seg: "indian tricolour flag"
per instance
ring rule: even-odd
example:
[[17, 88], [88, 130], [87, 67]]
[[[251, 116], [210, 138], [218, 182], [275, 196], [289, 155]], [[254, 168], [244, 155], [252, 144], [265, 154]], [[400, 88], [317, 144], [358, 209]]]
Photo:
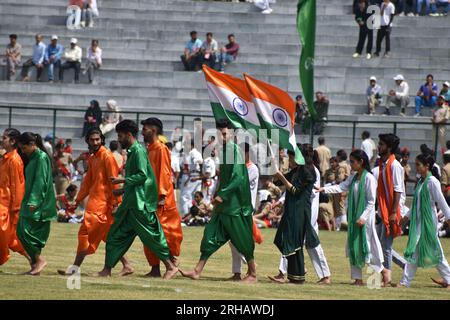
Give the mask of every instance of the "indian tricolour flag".
[[286, 92], [276, 87], [262, 81], [253, 78], [244, 73], [244, 78], [249, 91], [250, 92], [260, 120], [261, 128], [267, 129], [270, 137], [271, 130], [278, 129], [279, 137], [279, 144], [281, 148], [285, 148], [295, 153], [295, 160], [297, 164], [304, 165], [305, 163], [303, 156], [297, 146], [294, 130], [294, 126], [295, 106], [294, 102]]
[[245, 81], [227, 74], [223, 74], [203, 65], [203, 69], [206, 81], [213, 113], [216, 120], [223, 119], [227, 119], [230, 121], [234, 128], [250, 129], [254, 129], [256, 134], [261, 125], [251, 96], [246, 85]]

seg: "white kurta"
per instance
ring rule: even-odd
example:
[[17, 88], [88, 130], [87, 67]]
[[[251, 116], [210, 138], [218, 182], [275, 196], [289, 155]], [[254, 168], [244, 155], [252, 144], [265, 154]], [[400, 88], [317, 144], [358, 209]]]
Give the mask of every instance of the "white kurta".
[[[375, 206], [377, 186], [377, 180], [372, 174], [368, 173], [365, 180], [364, 190], [366, 197], [366, 202], [364, 211], [361, 215], [361, 219], [365, 220], [367, 245], [369, 250], [368, 260], [366, 262], [371, 266], [374, 271], [380, 273], [383, 269], [383, 254], [380, 242], [376, 232], [375, 223]], [[341, 193], [349, 190], [355, 174], [352, 174], [344, 181], [341, 184], [324, 187], [324, 193]], [[355, 182], [353, 198], [355, 202], [355, 206], [358, 198], [360, 180]], [[352, 278], [357, 279], [362, 279], [362, 275], [359, 269], [352, 266]], [[348, 257], [348, 242], [345, 249]]]
[[[441, 185], [438, 179], [433, 176], [431, 176], [428, 182], [428, 188], [430, 195], [432, 214], [436, 235], [438, 232], [438, 218], [436, 204], [437, 203], [439, 208], [441, 209], [445, 216], [446, 220], [450, 219], [450, 209], [441, 191]], [[440, 241], [438, 239], [442, 257], [441, 261], [436, 267], [442, 278], [450, 285], [450, 267], [444, 255]], [[407, 262], [400, 284], [409, 287], [417, 270], [417, 265]], [[416, 232], [417, 236], [417, 241], [419, 241], [421, 234], [421, 215], [422, 211], [421, 208], [420, 197], [417, 197], [416, 208], [417, 215], [416, 224], [416, 231], [411, 230], [408, 232]], [[419, 194], [423, 187], [423, 183], [419, 188]], [[409, 212], [406, 216], [410, 219], [411, 212]], [[416, 252], [416, 258], [417, 256], [417, 250]]]

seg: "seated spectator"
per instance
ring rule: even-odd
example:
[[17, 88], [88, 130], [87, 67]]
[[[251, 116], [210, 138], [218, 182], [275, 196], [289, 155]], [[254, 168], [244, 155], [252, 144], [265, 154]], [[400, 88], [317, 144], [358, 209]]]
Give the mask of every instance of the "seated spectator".
[[65, 52], [63, 56], [66, 60], [60, 67], [59, 78], [60, 82], [63, 82], [64, 74], [65, 69], [74, 69], [74, 77], [75, 83], [79, 83], [79, 75], [81, 67], [82, 49], [77, 45], [77, 41], [78, 42], [76, 38], [72, 38], [70, 41], [70, 48]]
[[449, 87], [450, 89], [450, 83], [447, 81], [443, 83], [442, 88], [439, 94], [440, 95], [444, 96], [445, 100], [449, 105], [450, 103], [450, 92]]
[[65, 222], [65, 223], [69, 222], [76, 223], [81, 222], [83, 215], [77, 215], [76, 212], [77, 207], [76, 200], [76, 196], [78, 191], [78, 187], [74, 184], [70, 184], [66, 189], [66, 193], [57, 195], [57, 201], [56, 205], [58, 212], [57, 221], [60, 222]]
[[93, 16], [99, 17], [99, 13], [97, 5], [97, 0], [84, 0], [84, 1], [81, 20], [81, 26], [84, 27], [88, 26], [86, 27], [92, 28], [94, 25]]
[[223, 72], [224, 70], [224, 66], [228, 63], [230, 63], [236, 60], [238, 54], [239, 48], [239, 44], [235, 42], [235, 36], [232, 34], [228, 34], [228, 39], [229, 43], [224, 46], [226, 47], [221, 48], [220, 59], [219, 58], [220, 66], [220, 71]]
[[57, 35], [52, 35], [51, 39], [51, 43], [47, 46], [45, 58], [45, 64], [48, 65], [48, 78], [49, 82], [53, 82], [54, 80], [54, 69], [55, 67], [60, 68], [61, 66], [61, 59], [64, 49], [61, 45], [57, 43], [58, 39]]
[[83, 0], [69, 0], [69, 5], [67, 9], [67, 20], [66, 25], [68, 29], [80, 29], [82, 10], [84, 8], [84, 4]]
[[326, 125], [327, 118], [329, 105], [329, 101], [327, 97], [321, 91], [317, 91], [316, 94], [316, 101], [314, 101], [314, 107], [317, 113], [317, 117], [320, 122], [316, 122], [314, 123], [314, 127], [313, 134], [317, 135], [321, 135]]
[[187, 43], [185, 47], [184, 53], [181, 57], [181, 60], [184, 66], [186, 72], [187, 71], [194, 71], [197, 59], [197, 57], [200, 51], [200, 49], [202, 45], [202, 41], [201, 40], [197, 38], [197, 32], [195, 31], [191, 31], [190, 34], [191, 38]]
[[434, 83], [433, 79], [433, 75], [429, 74], [426, 78], [426, 83], [422, 85], [417, 93], [415, 100], [415, 117], [421, 116], [421, 110], [422, 106], [431, 107], [436, 106], [438, 90], [438, 86]]
[[6, 60], [6, 65], [7, 69], [6, 76], [6, 80], [10, 81], [16, 74], [16, 67], [20, 65], [21, 59], [22, 48], [20, 44], [18, 43], [17, 42], [17, 35], [12, 33], [9, 37], [10, 41], [6, 48], [6, 54], [5, 52]]
[[201, 48], [200, 49], [200, 53], [197, 58], [198, 58], [198, 67], [201, 69], [202, 64], [207, 64], [210, 68], [214, 68], [216, 61], [216, 57], [218, 53], [218, 45], [217, 41], [213, 38], [213, 34], [209, 31], [206, 35], [206, 39], [202, 44]]
[[409, 86], [402, 75], [398, 74], [393, 78], [396, 84], [396, 88], [390, 90], [386, 99], [386, 109], [383, 115], [391, 115], [390, 110], [390, 106], [392, 103], [401, 108], [400, 113], [401, 117], [406, 115], [406, 108], [409, 104]]
[[202, 192], [198, 191], [194, 195], [194, 199], [192, 207], [189, 209], [189, 213], [182, 218], [183, 223], [188, 226], [203, 226], [209, 222], [212, 211], [212, 205], [204, 201], [204, 197]]
[[417, 0], [406, 0], [405, 3], [405, 9], [404, 11], [405, 15], [410, 17], [414, 16], [418, 16], [417, 9]]
[[271, 6], [268, 4], [273, 3], [274, 3], [277, 1], [275, 0], [253, 0], [254, 5], [263, 11], [260, 12], [263, 14], [269, 14], [273, 12], [273, 9], [269, 7]]
[[91, 43], [91, 47], [88, 48], [86, 57], [87, 59], [85, 69], [82, 74], [88, 74], [88, 77], [89, 83], [93, 83], [94, 71], [94, 70], [98, 70], [101, 67], [102, 63], [102, 49], [97, 45], [99, 45], [99, 41], [95, 39], [93, 39]]
[[421, 14], [423, 5], [425, 5], [425, 13], [426, 15], [430, 15], [431, 7], [431, 1], [429, 0], [417, 0], [417, 12], [420, 16]]
[[41, 81], [40, 80], [44, 65], [46, 46], [42, 41], [43, 37], [40, 33], [35, 36], [36, 43], [33, 48], [32, 58], [27, 60], [23, 65], [22, 70], [22, 81], [29, 81], [29, 69], [31, 66], [35, 66], [37, 70], [37, 81]]
[[93, 127], [99, 127], [102, 122], [102, 111], [97, 100], [92, 100], [90, 101], [90, 105], [88, 108], [85, 113], [84, 120], [85, 118], [83, 129], [82, 137], [84, 137], [89, 130]]
[[104, 135], [105, 135], [114, 130], [116, 125], [123, 119], [122, 115], [118, 112], [120, 112], [119, 106], [118, 108], [117, 103], [115, 100], [111, 99], [112, 100], [108, 100], [106, 104], [107, 110], [101, 124], [100, 125], [100, 129]]
[[369, 80], [370, 80], [370, 84], [367, 89], [366, 91], [366, 95], [368, 108], [368, 113], [371, 117], [372, 116], [376, 113], [375, 109], [381, 104], [381, 86], [377, 84], [377, 80], [375, 76], [371, 76]]
[[[430, 16], [447, 16], [448, 12], [450, 8], [450, 2], [447, 0], [434, 0], [434, 1], [430, 3], [431, 7], [431, 12]], [[438, 13], [438, 8], [441, 7], [443, 8], [442, 13]]]

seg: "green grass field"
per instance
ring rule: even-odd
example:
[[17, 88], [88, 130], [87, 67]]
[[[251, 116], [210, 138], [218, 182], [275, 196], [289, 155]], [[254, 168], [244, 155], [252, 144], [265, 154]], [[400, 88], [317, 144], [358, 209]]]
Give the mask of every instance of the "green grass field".
[[[438, 276], [436, 269], [419, 270], [412, 287], [408, 289], [389, 288], [376, 290], [365, 287], [357, 288], [350, 286], [349, 266], [345, 254], [344, 248], [346, 233], [340, 232], [321, 232], [320, 236], [332, 273], [333, 285], [325, 287], [315, 284], [317, 279], [307, 254], [307, 283], [301, 286], [273, 284], [267, 279], [267, 275], [276, 274], [280, 255], [273, 243], [275, 229], [263, 229], [264, 243], [257, 246], [255, 255], [258, 268], [259, 281], [255, 286], [225, 281], [231, 274], [231, 256], [229, 246], [222, 247], [208, 262], [202, 279], [198, 281], [183, 279], [180, 275], [170, 281], [145, 278], [141, 276], [149, 271], [143, 252], [141, 242], [137, 239], [128, 253], [136, 270], [135, 274], [122, 278], [116, 276], [106, 279], [82, 276], [80, 290], [68, 290], [65, 277], [57, 275], [56, 270], [72, 263], [77, 243], [77, 233], [79, 225], [53, 223], [49, 241], [43, 253], [49, 263], [40, 277], [24, 276], [19, 274], [28, 271], [25, 259], [19, 255], [13, 253], [9, 262], [0, 268], [0, 299], [177, 299], [352, 299], [449, 299], [450, 291], [436, 287], [430, 280], [430, 276]], [[204, 228], [184, 228], [184, 238], [181, 259], [181, 268], [188, 269], [194, 266], [199, 256], [199, 246]], [[94, 256], [89, 256], [82, 267], [82, 273], [90, 274], [102, 269], [104, 258], [104, 243]], [[402, 253], [406, 243], [406, 237], [396, 240], [395, 247]], [[446, 238], [442, 242], [447, 256], [450, 256], [450, 241]], [[402, 271], [396, 266], [393, 273], [393, 281], [399, 281]], [[119, 266], [113, 271], [117, 274], [120, 270]]]

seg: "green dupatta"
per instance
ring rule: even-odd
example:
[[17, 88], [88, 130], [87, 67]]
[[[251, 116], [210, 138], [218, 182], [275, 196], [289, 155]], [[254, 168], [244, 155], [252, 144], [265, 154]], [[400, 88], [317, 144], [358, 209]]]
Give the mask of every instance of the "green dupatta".
[[356, 223], [363, 213], [366, 206], [365, 183], [366, 176], [368, 172], [364, 170], [361, 176], [358, 188], [358, 197], [356, 200], [356, 207], [355, 204], [354, 193], [355, 183], [357, 179], [357, 175], [355, 175], [352, 182], [349, 190], [348, 203], [348, 236], [347, 236], [349, 252], [349, 256], [351, 265], [361, 268], [365, 266], [369, 253], [366, 236], [366, 225], [359, 227]]
[[[442, 253], [436, 230], [435, 224], [433, 220], [433, 211], [432, 213], [430, 194], [428, 184], [431, 174], [430, 172], [425, 179], [421, 178], [415, 191], [411, 213], [408, 242], [404, 255], [405, 259], [411, 264], [415, 264], [419, 267], [428, 268], [438, 265], [442, 257]], [[417, 240], [417, 227], [418, 219], [420, 219], [420, 238]], [[417, 202], [420, 196], [420, 215], [418, 215], [417, 208]]]

